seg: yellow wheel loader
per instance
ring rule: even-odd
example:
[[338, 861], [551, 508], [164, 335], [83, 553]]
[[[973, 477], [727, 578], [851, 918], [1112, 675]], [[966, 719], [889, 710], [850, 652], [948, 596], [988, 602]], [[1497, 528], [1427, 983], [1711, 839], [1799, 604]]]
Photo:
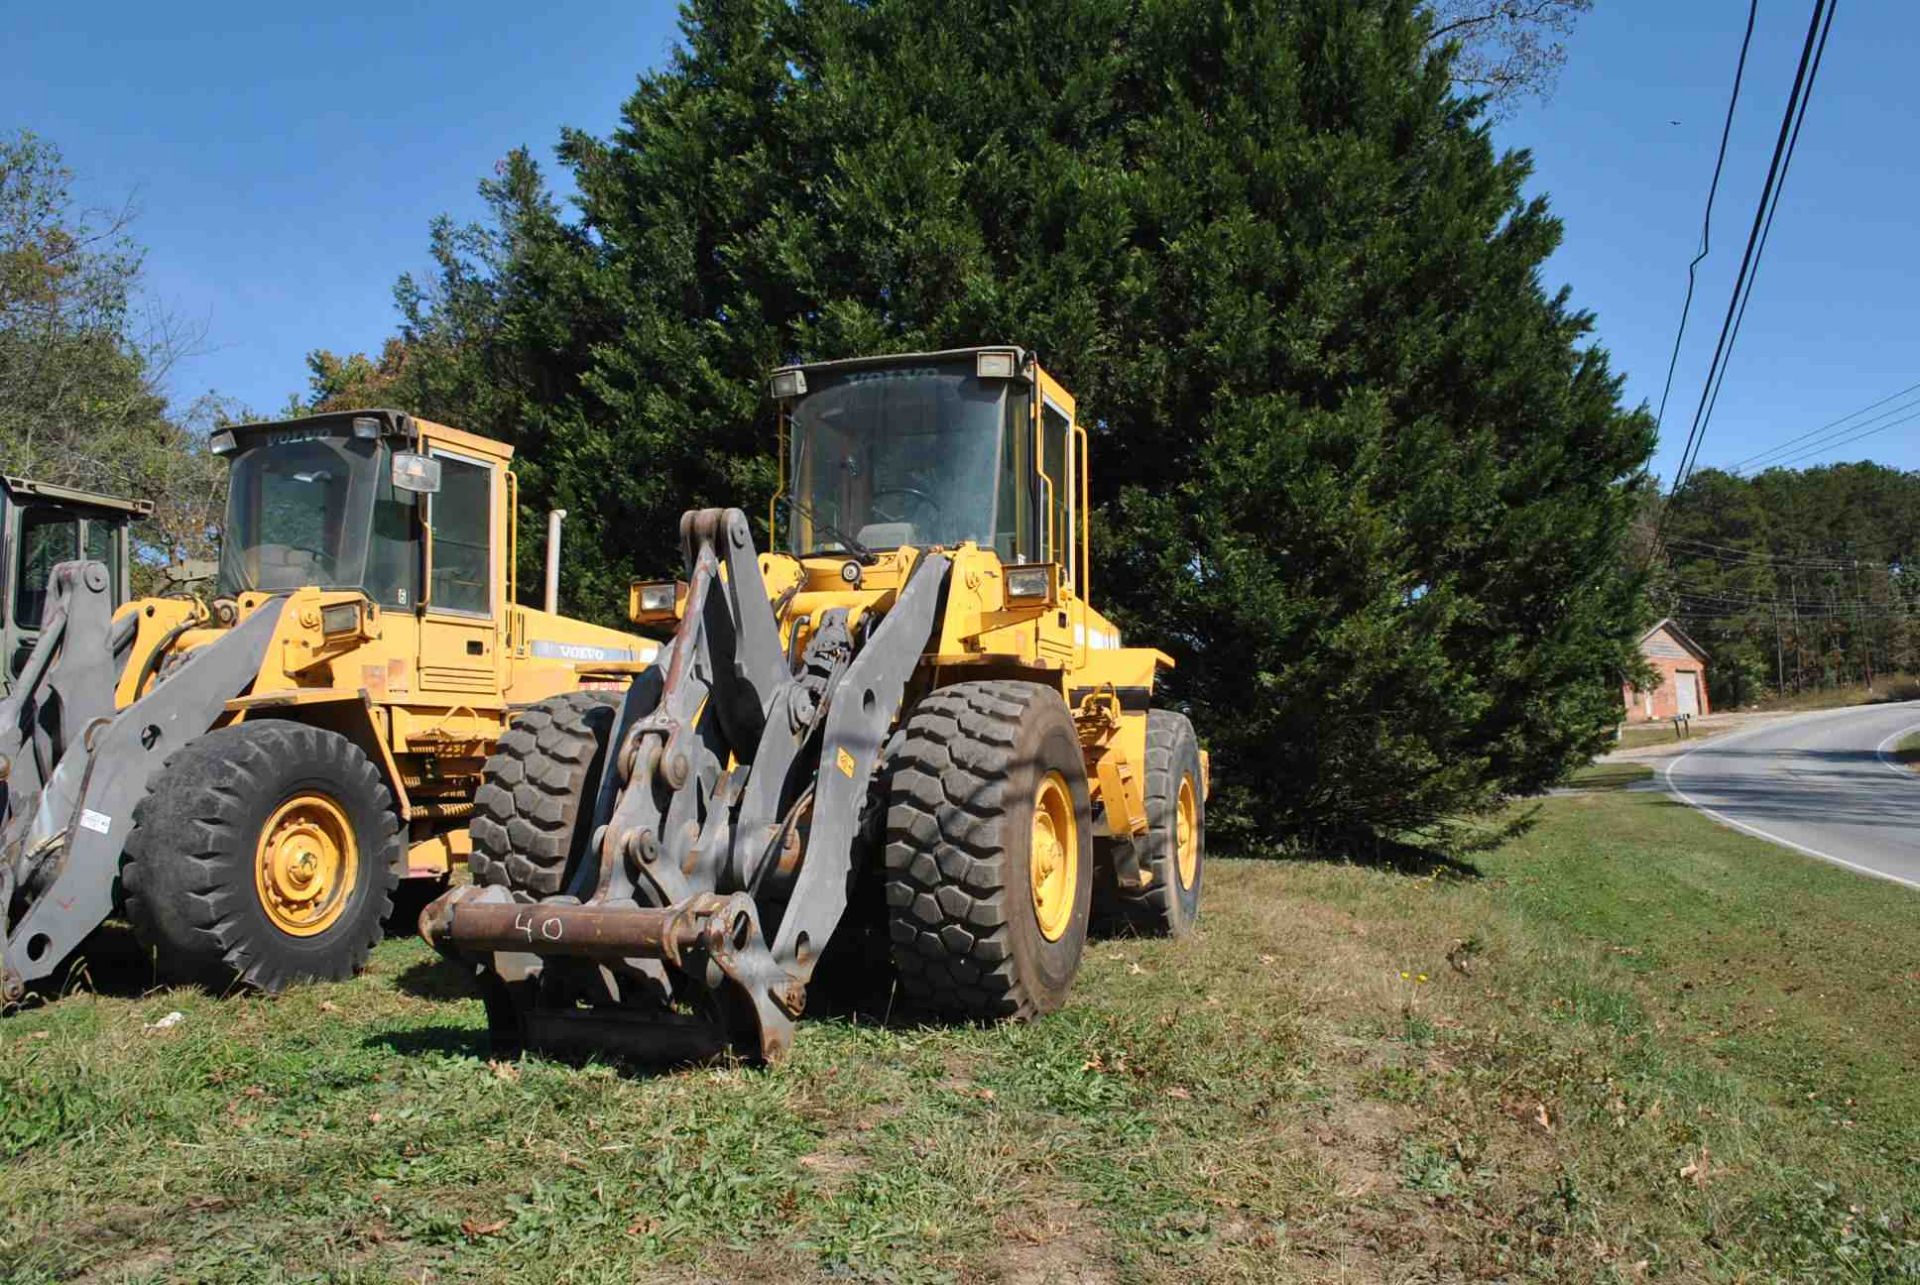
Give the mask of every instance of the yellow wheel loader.
[[635, 623], [675, 629], [655, 663], [632, 681], [617, 718], [592, 725], [553, 705], [537, 739], [507, 740], [487, 766], [473, 838], [499, 877], [447, 893], [422, 914], [423, 935], [472, 966], [486, 997], [494, 1045], [671, 1061], [729, 1050], [752, 1061], [780, 1058], [828, 955], [892, 967], [906, 996], [924, 1010], [960, 1019], [1022, 1018], [1060, 1006], [1077, 971], [1096, 898], [1139, 929], [1181, 934], [1195, 922], [1202, 883], [1208, 763], [1185, 716], [1152, 703], [1164, 653], [1128, 646], [1090, 603], [1087, 437], [1068, 393], [1020, 348], [991, 347], [801, 365], [774, 372], [783, 481], [769, 521], [785, 548], [758, 554], [740, 509], [690, 511], [682, 521], [684, 580], [632, 588]]
[[66, 561], [52, 568], [40, 633], [0, 714], [0, 908], [4, 929], [0, 1000], [17, 1003], [29, 983], [49, 975], [109, 916], [123, 913], [167, 979], [275, 990], [295, 980], [346, 978], [364, 964], [404, 878], [437, 892], [470, 848], [467, 826], [483, 765], [520, 710], [551, 700], [613, 708], [588, 687], [643, 668], [656, 646], [640, 637], [562, 618], [553, 611], [554, 525], [549, 523], [547, 611], [516, 605], [516, 486], [508, 446], [392, 410], [369, 410], [221, 429], [209, 441], [230, 467], [222, 551], [211, 603], [187, 596], [138, 599], [111, 611], [112, 568], [97, 561]]

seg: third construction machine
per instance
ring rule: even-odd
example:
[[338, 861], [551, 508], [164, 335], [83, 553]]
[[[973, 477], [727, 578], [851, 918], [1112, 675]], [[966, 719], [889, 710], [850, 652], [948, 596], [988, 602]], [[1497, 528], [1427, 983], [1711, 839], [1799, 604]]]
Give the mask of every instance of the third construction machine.
[[1164, 653], [1122, 645], [1118, 630], [1089, 604], [1088, 439], [1071, 396], [1024, 350], [1002, 346], [797, 365], [774, 372], [783, 484], [771, 521], [786, 547], [760, 555], [740, 509], [690, 511], [681, 524], [685, 579], [633, 587], [635, 623], [677, 627], [654, 665], [635, 679], [616, 718], [557, 706], [539, 717], [539, 736], [509, 736], [489, 765], [473, 830], [481, 883], [449, 892], [423, 913], [423, 933], [473, 966], [486, 996], [495, 1046], [672, 1060], [728, 1050], [755, 1061], [781, 1056], [828, 947], [877, 941], [911, 1003], [965, 1020], [1028, 1016], [1060, 1005], [1076, 972], [1096, 897], [1144, 931], [1185, 932], [1199, 910], [1208, 763], [1185, 716], [1153, 705]]
[[19, 477], [0, 476], [0, 700], [11, 694], [13, 681], [25, 666], [35, 644], [55, 565], [83, 558], [100, 563], [107, 579], [108, 605], [116, 607], [130, 596], [131, 548], [129, 525], [153, 514], [151, 501], [130, 500]]
[[507, 445], [393, 410], [365, 410], [221, 429], [209, 444], [230, 466], [220, 565], [210, 603], [186, 595], [140, 599], [113, 610], [111, 567], [96, 560], [54, 566], [40, 634], [0, 715], [0, 1001], [18, 1001], [28, 983], [51, 974], [107, 916], [124, 913], [165, 978], [275, 990], [294, 980], [344, 978], [366, 961], [402, 877], [440, 886], [467, 849], [467, 821], [482, 767], [517, 710], [545, 699], [592, 704], [591, 684], [643, 668], [656, 648], [647, 640], [516, 603], [516, 486]]

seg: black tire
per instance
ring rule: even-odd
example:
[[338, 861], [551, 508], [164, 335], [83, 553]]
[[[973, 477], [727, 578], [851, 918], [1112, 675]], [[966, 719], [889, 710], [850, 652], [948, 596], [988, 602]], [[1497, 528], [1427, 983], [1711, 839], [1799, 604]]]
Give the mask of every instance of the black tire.
[[468, 864], [475, 884], [509, 888], [518, 900], [531, 901], [558, 893], [589, 839], [583, 813], [591, 810], [587, 792], [597, 780], [620, 705], [620, 694], [585, 690], [548, 698], [519, 712], [486, 763], [470, 827], [473, 849]]
[[[151, 951], [163, 978], [223, 991], [237, 985], [275, 992], [301, 980], [344, 980], [358, 972], [379, 940], [405, 860], [395, 804], [379, 771], [358, 747], [338, 733], [287, 721], [261, 719], [211, 731], [171, 755], [134, 811], [122, 872], [127, 914], [142, 945]], [[337, 915], [321, 930], [302, 936], [278, 926], [264, 903], [257, 874], [263, 831], [282, 809], [303, 796], [329, 800], [351, 833], [351, 884], [343, 887]]]
[[[1139, 866], [1152, 874], [1151, 882], [1141, 889], [1111, 888], [1111, 903], [1121, 924], [1143, 934], [1181, 936], [1192, 930], [1198, 918], [1205, 863], [1205, 787], [1197, 738], [1188, 717], [1177, 712], [1157, 709], [1148, 712], [1144, 798], [1148, 822], [1147, 833], [1128, 841], [1140, 847]], [[1194, 855], [1190, 880], [1182, 877], [1178, 855], [1179, 792], [1183, 780], [1191, 794]]]
[[[914, 708], [896, 752], [891, 756], [884, 874], [892, 952], [903, 990], [916, 1005], [941, 1016], [962, 1019], [1024, 1018], [1054, 1010], [1063, 1004], [1083, 954], [1092, 889], [1091, 811], [1083, 757], [1071, 714], [1057, 691], [1034, 683], [996, 681], [962, 683], [931, 693]], [[1072, 867], [1071, 914], [1054, 940], [1043, 934], [1030, 880], [1033, 824], [1038, 792], [1051, 773], [1059, 773], [1070, 795], [1076, 842], [1064, 846]]]

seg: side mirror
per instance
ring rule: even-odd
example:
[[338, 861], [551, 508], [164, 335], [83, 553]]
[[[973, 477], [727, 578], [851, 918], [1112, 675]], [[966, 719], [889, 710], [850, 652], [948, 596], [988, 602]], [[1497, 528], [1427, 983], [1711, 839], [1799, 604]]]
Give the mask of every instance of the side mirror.
[[440, 461], [426, 455], [408, 452], [395, 452], [392, 458], [392, 484], [396, 489], [419, 494], [435, 494], [441, 489], [442, 466]]

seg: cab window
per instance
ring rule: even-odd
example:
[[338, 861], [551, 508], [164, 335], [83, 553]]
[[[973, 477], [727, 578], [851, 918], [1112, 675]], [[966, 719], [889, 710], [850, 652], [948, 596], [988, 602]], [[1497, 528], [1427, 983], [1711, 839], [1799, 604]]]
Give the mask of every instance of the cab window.
[[428, 500], [432, 530], [430, 609], [483, 615], [490, 614], [491, 520], [492, 468], [435, 452], [442, 465], [441, 489]]
[[79, 521], [74, 517], [57, 513], [28, 510], [21, 517], [18, 561], [16, 567], [15, 623], [23, 628], [36, 629], [40, 626], [53, 567], [59, 563], [74, 560], [79, 554]]
[[1027, 463], [1031, 458], [1030, 400], [1023, 392], [1010, 393], [1007, 425], [1003, 435], [994, 547], [1003, 562], [1019, 562], [1031, 559], [1033, 546], [1030, 489], [1022, 480], [1031, 474]]
[[110, 585], [115, 587], [113, 591], [117, 603], [122, 574], [118, 533], [121, 528], [119, 523], [98, 518], [90, 518], [83, 521], [82, 541], [84, 559], [104, 563], [108, 568]]
[[1051, 403], [1043, 401], [1041, 422], [1040, 501], [1044, 507], [1041, 528], [1043, 540], [1041, 561], [1055, 561], [1069, 568], [1073, 562], [1074, 542], [1069, 508], [1073, 482], [1072, 471], [1069, 464], [1070, 422], [1065, 414]]
[[[417, 531], [417, 500], [414, 494], [393, 487], [389, 470], [384, 470], [373, 508], [364, 590], [370, 598], [383, 606], [409, 610], [418, 604], [422, 553]], [[452, 462], [446, 461], [442, 468], [449, 468]]]

